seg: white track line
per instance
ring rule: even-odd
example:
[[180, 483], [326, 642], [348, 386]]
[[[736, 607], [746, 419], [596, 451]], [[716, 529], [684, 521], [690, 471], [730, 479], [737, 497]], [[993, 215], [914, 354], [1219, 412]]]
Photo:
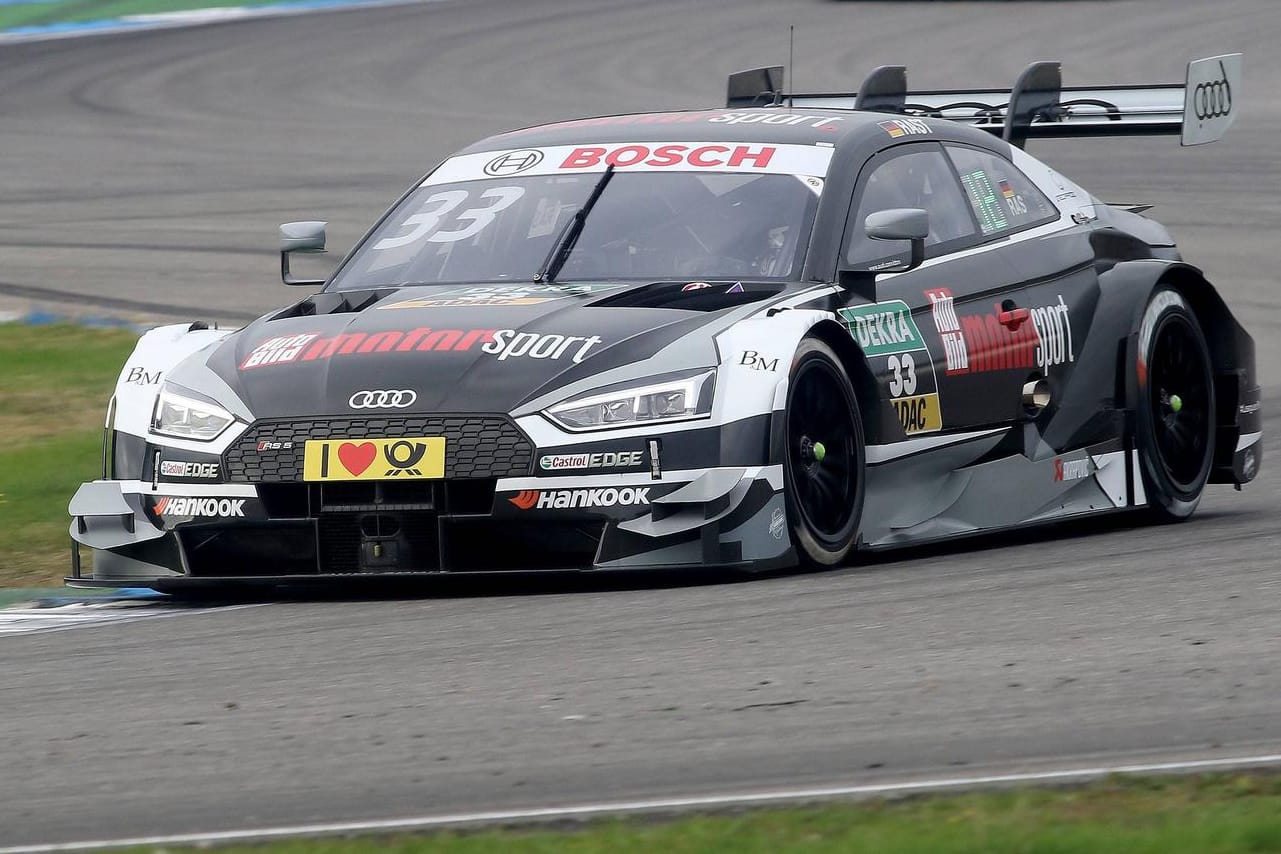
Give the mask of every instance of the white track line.
[[1109, 766], [980, 776], [935, 778], [908, 782], [782, 789], [641, 800], [588, 803], [562, 806], [311, 824], [60, 843], [0, 847], [0, 854], [41, 854], [110, 848], [173, 845], [200, 845], [264, 841], [277, 838], [377, 832], [409, 831], [470, 824], [503, 824], [624, 814], [852, 797], [997, 786], [1020, 783], [1085, 781], [1113, 774], [1136, 774], [1242, 768], [1281, 764], [1281, 754]]
[[93, 603], [86, 602], [47, 608], [18, 608], [0, 609], [0, 637], [50, 632], [181, 616], [187, 616], [264, 606], [258, 603], [224, 606], [200, 607], [180, 607], [127, 602]]

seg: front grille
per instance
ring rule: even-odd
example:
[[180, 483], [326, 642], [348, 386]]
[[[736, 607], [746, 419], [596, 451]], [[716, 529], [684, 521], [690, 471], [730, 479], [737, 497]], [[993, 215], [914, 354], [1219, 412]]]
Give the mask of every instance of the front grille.
[[[303, 479], [303, 443], [309, 439], [336, 439], [393, 438], [405, 436], [443, 436], [446, 440], [446, 479], [516, 477], [530, 474], [534, 447], [509, 418], [502, 416], [421, 416], [350, 418], [346, 417], [259, 421], [253, 424], [223, 455], [223, 464], [228, 480], [258, 482], [297, 482]], [[261, 442], [292, 443], [292, 447], [275, 450], [257, 450]]]

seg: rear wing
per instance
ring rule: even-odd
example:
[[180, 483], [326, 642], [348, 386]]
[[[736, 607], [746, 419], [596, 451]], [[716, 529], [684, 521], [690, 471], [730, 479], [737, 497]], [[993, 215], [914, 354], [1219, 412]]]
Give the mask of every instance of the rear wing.
[[727, 107], [781, 106], [864, 110], [952, 120], [986, 130], [1021, 148], [1031, 138], [1053, 138], [1145, 135], [1180, 135], [1182, 146], [1205, 144], [1221, 138], [1235, 120], [1242, 84], [1243, 54], [1237, 53], [1190, 61], [1184, 84], [1084, 87], [1062, 87], [1059, 62], [1035, 62], [1023, 71], [1012, 89], [910, 91], [904, 66], [881, 66], [873, 71], [856, 93], [810, 94], [783, 94], [783, 66], [754, 69], [733, 74], [728, 80]]

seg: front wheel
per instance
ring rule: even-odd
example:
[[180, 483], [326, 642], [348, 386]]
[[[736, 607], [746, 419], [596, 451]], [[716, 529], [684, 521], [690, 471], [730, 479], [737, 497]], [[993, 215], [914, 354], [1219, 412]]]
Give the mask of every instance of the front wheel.
[[1157, 291], [1148, 303], [1140, 329], [1137, 358], [1138, 398], [1138, 445], [1143, 482], [1152, 513], [1163, 522], [1188, 518], [1198, 505], [1212, 465], [1215, 442], [1215, 401], [1209, 350], [1196, 318], [1180, 292], [1166, 288]]
[[786, 405], [785, 494], [792, 540], [804, 563], [830, 567], [840, 563], [856, 543], [864, 496], [864, 438], [857, 398], [849, 378], [833, 350], [818, 339], [803, 339], [793, 359]]

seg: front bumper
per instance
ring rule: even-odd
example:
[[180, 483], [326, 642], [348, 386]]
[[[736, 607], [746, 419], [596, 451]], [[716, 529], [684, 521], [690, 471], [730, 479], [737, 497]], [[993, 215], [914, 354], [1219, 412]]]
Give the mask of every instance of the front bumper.
[[[366, 580], [460, 573], [708, 568], [772, 568], [795, 563], [785, 524], [780, 465], [664, 472], [658, 480], [645, 473], [575, 477], [481, 478], [333, 486], [310, 483], [191, 485], [105, 480], [83, 484], [71, 501], [72, 572], [66, 582], [79, 586], [149, 586], [159, 589], [232, 582], [281, 584], [319, 581]], [[81, 559], [85, 549], [93, 554], [93, 571], [87, 573]]]

